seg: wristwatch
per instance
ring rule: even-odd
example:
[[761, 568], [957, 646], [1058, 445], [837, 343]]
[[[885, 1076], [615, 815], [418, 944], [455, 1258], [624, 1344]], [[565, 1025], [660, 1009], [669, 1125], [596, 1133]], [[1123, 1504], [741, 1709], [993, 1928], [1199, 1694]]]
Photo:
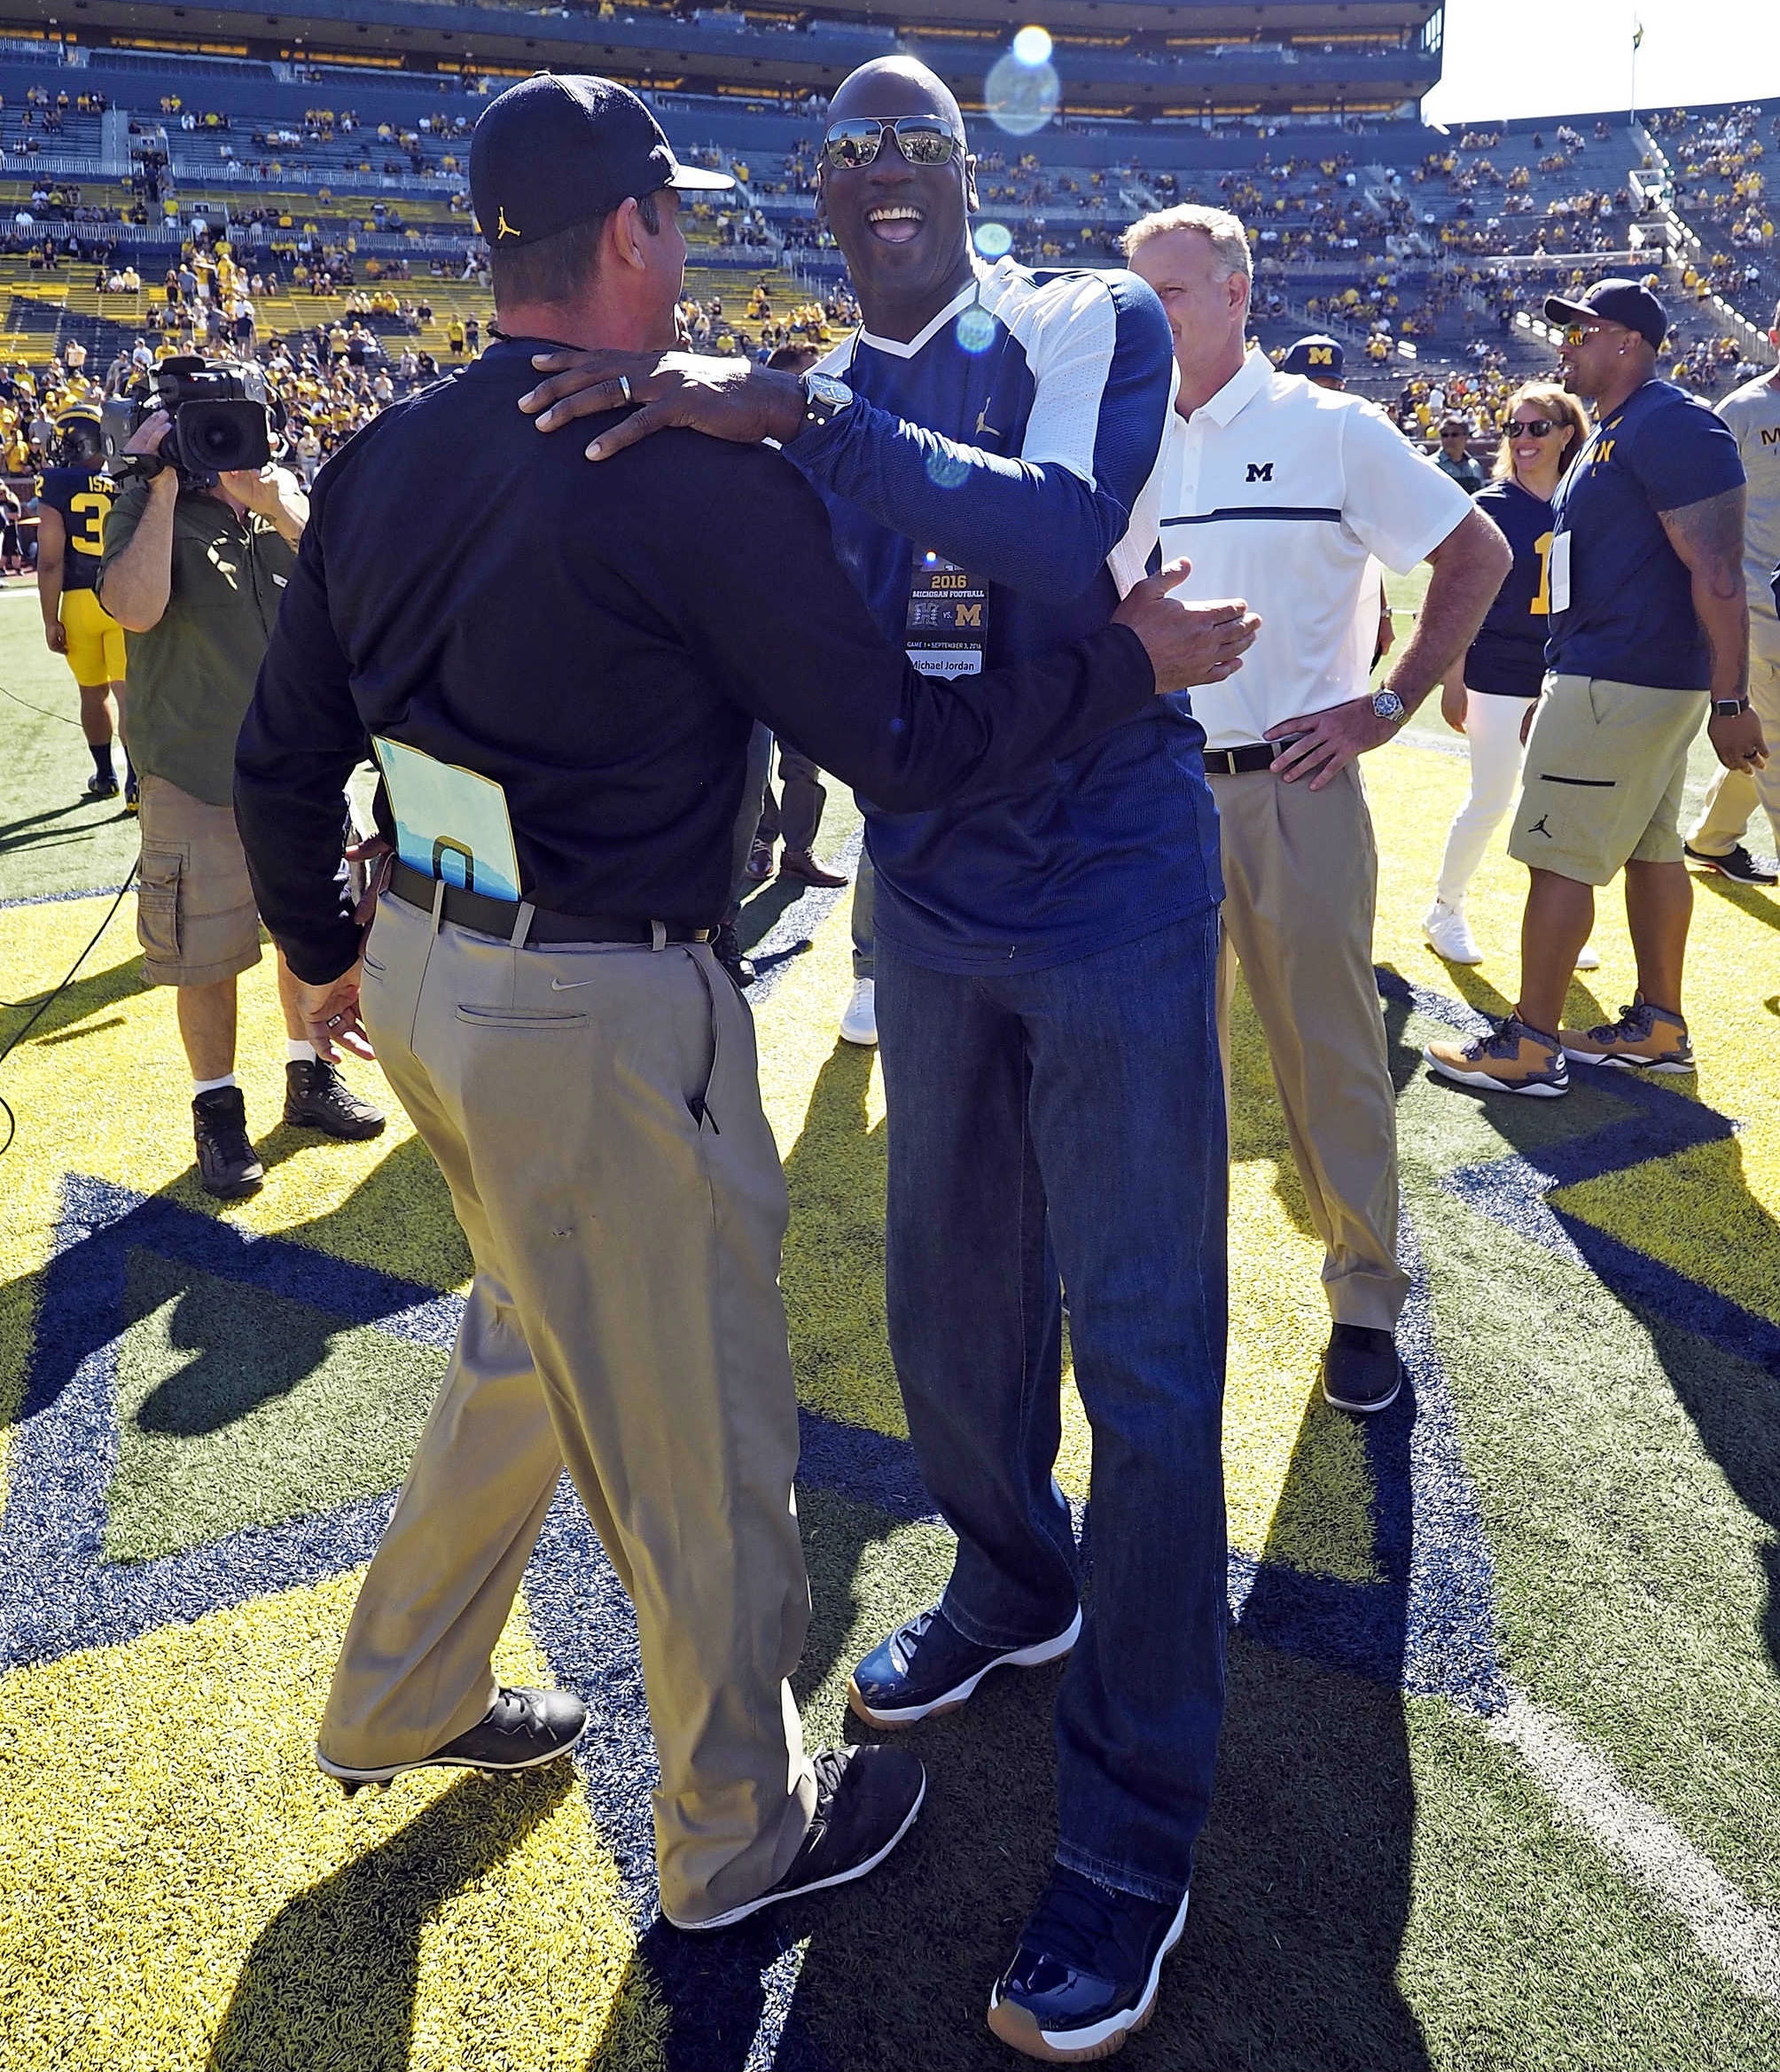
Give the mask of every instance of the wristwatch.
[[1717, 717], [1738, 716], [1749, 709], [1749, 702], [1746, 697], [1740, 696], [1729, 698], [1717, 698], [1713, 701], [1713, 716]]
[[1373, 694], [1370, 701], [1374, 715], [1394, 725], [1401, 725], [1407, 717], [1407, 709], [1399, 696], [1388, 688], [1381, 688]]
[[804, 428], [823, 428], [854, 402], [854, 393], [847, 385], [831, 377], [816, 372], [807, 372], [799, 377], [805, 396]]

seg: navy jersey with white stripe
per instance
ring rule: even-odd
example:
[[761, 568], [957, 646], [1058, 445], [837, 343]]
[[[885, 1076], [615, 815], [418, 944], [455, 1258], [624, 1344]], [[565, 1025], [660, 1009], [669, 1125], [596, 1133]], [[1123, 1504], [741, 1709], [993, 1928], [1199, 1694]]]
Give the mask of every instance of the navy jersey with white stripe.
[[[984, 666], [1067, 644], [1097, 631], [1154, 557], [1159, 507], [1159, 458], [1173, 389], [1172, 338], [1153, 292], [1130, 274], [1035, 271], [1003, 261], [906, 343], [859, 333], [822, 363], [854, 388], [855, 405], [787, 449], [827, 502], [836, 550], [887, 637], [904, 645], [914, 557], [935, 552], [986, 586]], [[882, 814], [865, 799], [870, 850], [879, 876], [878, 931], [913, 961], [947, 970], [1038, 969], [1118, 944], [1204, 910], [1222, 896], [1214, 813], [1199, 756], [1203, 737], [1184, 696], [1170, 697], [1071, 759], [1035, 770], [1018, 786], [978, 792], [930, 814]]]
[[1552, 536], [1552, 506], [1515, 480], [1509, 479], [1491, 483], [1475, 498], [1475, 507], [1486, 513], [1503, 534], [1514, 556], [1512, 565], [1464, 659], [1464, 676], [1467, 689], [1481, 693], [1532, 697], [1539, 694], [1542, 682], [1549, 609], [1548, 563]]

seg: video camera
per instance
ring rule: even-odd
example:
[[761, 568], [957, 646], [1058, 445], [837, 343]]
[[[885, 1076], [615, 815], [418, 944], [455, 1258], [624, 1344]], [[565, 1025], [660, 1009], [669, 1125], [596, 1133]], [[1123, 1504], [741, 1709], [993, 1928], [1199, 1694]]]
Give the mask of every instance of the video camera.
[[[283, 428], [284, 407], [268, 391], [262, 369], [254, 362], [211, 362], [196, 356], [172, 356], [160, 362], [148, 378], [126, 394], [106, 399], [102, 406], [102, 433], [106, 461], [114, 477], [151, 479], [167, 467], [175, 468], [183, 487], [203, 489], [214, 487], [221, 472], [260, 470], [271, 460], [270, 430]], [[128, 440], [157, 411], [167, 411], [173, 423], [154, 455], [126, 454]]]

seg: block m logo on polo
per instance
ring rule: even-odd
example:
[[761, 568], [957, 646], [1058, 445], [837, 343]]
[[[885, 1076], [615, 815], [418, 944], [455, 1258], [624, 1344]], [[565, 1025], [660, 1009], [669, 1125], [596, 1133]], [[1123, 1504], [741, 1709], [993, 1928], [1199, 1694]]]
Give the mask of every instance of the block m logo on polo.
[[1271, 483], [1273, 479], [1273, 463], [1269, 461], [1263, 463], [1250, 463], [1246, 464], [1245, 482], [1252, 484], [1257, 482]]

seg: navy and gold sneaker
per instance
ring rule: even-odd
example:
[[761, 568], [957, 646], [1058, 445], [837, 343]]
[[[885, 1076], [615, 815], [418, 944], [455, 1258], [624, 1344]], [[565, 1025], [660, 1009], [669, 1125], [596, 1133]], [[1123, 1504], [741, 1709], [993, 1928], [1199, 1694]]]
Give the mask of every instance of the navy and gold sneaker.
[[1058, 1865], [1021, 1935], [1013, 1959], [993, 1990], [987, 2020], [996, 2037], [1029, 2057], [1054, 2063], [1080, 2063], [1112, 2055], [1150, 2021], [1156, 2006], [1162, 1960], [1181, 1939], [1188, 1911], [1188, 1895], [1173, 1906], [1110, 1889]]
[[979, 1646], [960, 1634], [936, 1606], [896, 1630], [859, 1663], [848, 1685], [848, 1705], [857, 1717], [879, 1728], [904, 1727], [964, 1705], [988, 1671], [1002, 1666], [1033, 1667], [1053, 1661], [1070, 1652], [1081, 1633], [1081, 1616], [1079, 1606], [1066, 1629], [1050, 1638], [1011, 1651]]

